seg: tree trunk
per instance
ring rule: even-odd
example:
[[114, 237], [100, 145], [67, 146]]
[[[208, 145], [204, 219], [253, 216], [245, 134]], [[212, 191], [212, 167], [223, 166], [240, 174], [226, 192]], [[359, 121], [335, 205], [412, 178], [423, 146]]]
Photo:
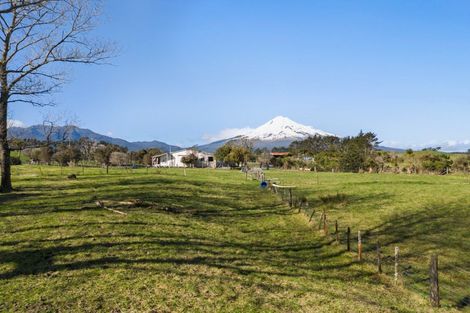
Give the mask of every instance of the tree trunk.
[[10, 151], [7, 138], [7, 98], [3, 93], [0, 97], [0, 165], [1, 175], [0, 192], [5, 193], [12, 191], [11, 176]]

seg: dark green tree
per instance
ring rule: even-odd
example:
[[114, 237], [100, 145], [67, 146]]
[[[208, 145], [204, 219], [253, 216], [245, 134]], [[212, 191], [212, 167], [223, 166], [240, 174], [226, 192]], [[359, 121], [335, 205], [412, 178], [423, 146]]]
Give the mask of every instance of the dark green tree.
[[198, 159], [197, 155], [195, 153], [191, 153], [187, 155], [182, 157], [181, 162], [187, 166], [190, 167], [194, 167], [197, 165]]
[[216, 160], [224, 163], [232, 167], [246, 165], [248, 161], [252, 158], [252, 153], [250, 149], [246, 146], [242, 146], [232, 143], [228, 143], [218, 148], [214, 154]]
[[372, 132], [364, 133], [361, 131], [357, 136], [353, 137], [347, 137], [342, 140], [341, 148], [341, 152], [340, 165], [341, 170], [349, 172], [358, 172], [365, 169], [369, 160], [372, 156], [372, 153], [375, 149], [378, 146], [379, 142], [376, 135]]

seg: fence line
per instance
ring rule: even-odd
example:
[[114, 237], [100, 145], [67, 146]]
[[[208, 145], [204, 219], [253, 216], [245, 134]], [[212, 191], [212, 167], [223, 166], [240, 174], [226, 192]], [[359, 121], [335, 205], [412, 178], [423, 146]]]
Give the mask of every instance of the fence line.
[[[340, 234], [339, 225], [339, 221], [334, 219], [334, 233], [329, 232], [327, 213], [323, 208], [319, 218], [318, 230], [323, 232], [324, 236], [334, 236], [334, 241], [338, 244], [345, 244], [345, 251], [356, 253], [357, 261], [366, 264], [370, 264], [376, 267], [378, 275], [387, 275], [392, 274], [394, 283], [398, 285], [405, 285], [405, 278], [411, 280], [411, 283], [406, 283], [406, 287], [415, 291], [421, 294], [427, 293], [431, 306], [437, 307], [441, 306], [443, 294], [450, 297], [455, 295], [455, 290], [451, 287], [445, 285], [438, 278], [444, 268], [446, 273], [456, 273], [464, 275], [470, 283], [470, 270], [454, 265], [441, 266], [438, 261], [439, 259], [437, 254], [426, 256], [422, 254], [403, 254], [399, 246], [394, 246], [392, 251], [387, 254], [388, 250], [386, 246], [381, 246], [378, 238], [373, 247], [364, 249], [364, 238], [371, 239], [370, 233], [357, 230], [357, 250], [352, 252], [351, 245], [352, 238], [351, 233], [352, 229], [350, 225], [342, 227], [345, 229], [345, 243]], [[308, 199], [303, 195], [296, 192], [298, 190], [297, 186], [287, 185], [282, 185], [279, 178], [275, 178], [267, 179], [265, 174], [262, 169], [245, 169], [247, 180], [249, 176], [253, 179], [265, 184], [266, 188], [270, 190], [275, 194], [292, 209], [298, 209], [299, 214], [303, 209], [309, 218], [309, 222], [312, 222], [317, 211], [313, 206], [309, 205]], [[470, 294], [463, 297], [453, 304], [458, 308], [464, 308], [470, 306]], [[429, 269], [427, 272], [415, 267], [416, 262], [406, 263], [410, 258], [418, 260]], [[423, 283], [427, 283], [427, 288], [423, 288]]]

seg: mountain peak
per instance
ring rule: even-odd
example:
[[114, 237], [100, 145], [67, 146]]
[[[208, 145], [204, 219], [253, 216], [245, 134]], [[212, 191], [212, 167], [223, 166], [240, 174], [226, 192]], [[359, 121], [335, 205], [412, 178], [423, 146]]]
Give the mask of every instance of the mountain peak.
[[293, 122], [292, 120], [287, 117], [280, 115], [275, 117], [269, 121], [267, 122], [270, 123], [288, 123]]
[[270, 141], [278, 140], [291, 139], [303, 139], [308, 137], [317, 135], [324, 136], [333, 135], [331, 134], [314, 128], [310, 126], [303, 125], [293, 121], [287, 117], [281, 116], [277, 116], [272, 119], [266, 123], [255, 129], [254, 129], [245, 135], [246, 138], [251, 139]]

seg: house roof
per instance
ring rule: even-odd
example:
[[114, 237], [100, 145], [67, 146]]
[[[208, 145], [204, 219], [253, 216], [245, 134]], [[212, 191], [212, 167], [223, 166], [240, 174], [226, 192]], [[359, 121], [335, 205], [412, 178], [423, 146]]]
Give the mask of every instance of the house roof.
[[164, 153], [162, 154], [155, 155], [152, 157], [159, 157], [163, 156], [168, 155], [168, 153]]
[[[173, 152], [172, 150], [171, 155], [175, 156], [176, 155], [184, 155], [191, 152], [196, 154], [199, 155], [213, 156], [213, 153], [209, 153], [204, 151], [198, 151], [188, 148], [189, 149], [185, 149], [174, 151]], [[160, 155], [155, 155], [152, 157], [159, 157], [167, 155], [168, 155], [171, 153], [167, 152], [169, 153], [158, 154]]]
[[289, 152], [271, 152], [271, 156], [288, 156], [289, 154]]

